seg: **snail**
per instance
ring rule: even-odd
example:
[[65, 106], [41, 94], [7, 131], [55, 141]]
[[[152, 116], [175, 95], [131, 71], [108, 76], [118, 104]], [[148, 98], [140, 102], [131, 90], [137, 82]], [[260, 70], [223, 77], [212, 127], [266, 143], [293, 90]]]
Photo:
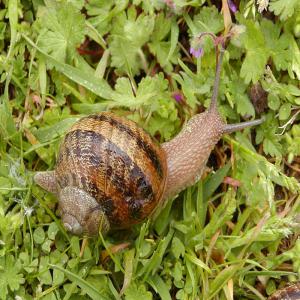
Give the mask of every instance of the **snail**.
[[269, 297], [268, 300], [299, 300], [300, 298], [300, 282], [293, 282], [295, 283], [290, 283], [284, 287], [278, 290]]
[[231, 132], [262, 123], [262, 119], [227, 125], [222, 119], [217, 109], [217, 100], [222, 60], [225, 51], [221, 48], [217, 66], [212, 99], [209, 109], [205, 112], [193, 116], [179, 134], [171, 140], [160, 145], [148, 134], [134, 122], [109, 112], [102, 112], [84, 117], [74, 124], [66, 135], [61, 145], [56, 165], [55, 170], [36, 173], [34, 177], [35, 182], [46, 190], [55, 194], [59, 200], [59, 210], [65, 230], [77, 235], [84, 234], [90, 236], [96, 235], [100, 231], [103, 235], [111, 229], [123, 229], [142, 221], [153, 214], [156, 208], [167, 199], [174, 196], [187, 187], [195, 183], [200, 177], [204, 169], [210, 153], [223, 134]]

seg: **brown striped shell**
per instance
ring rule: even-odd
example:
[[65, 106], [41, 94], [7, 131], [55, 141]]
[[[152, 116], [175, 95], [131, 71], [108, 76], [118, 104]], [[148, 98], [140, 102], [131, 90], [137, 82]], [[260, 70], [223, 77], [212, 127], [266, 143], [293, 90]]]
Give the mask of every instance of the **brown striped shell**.
[[280, 289], [273, 294], [267, 299], [270, 300], [300, 300], [300, 282], [294, 282], [296, 283], [291, 283], [284, 287], [285, 288]]
[[141, 221], [151, 214], [158, 205], [164, 191], [167, 174], [167, 166], [164, 150], [141, 128], [134, 122], [110, 113], [106, 112], [87, 116], [75, 123], [66, 135], [61, 147], [55, 170], [57, 180], [58, 192], [68, 186], [78, 187], [88, 193], [98, 202], [109, 221], [111, 228], [126, 228]]

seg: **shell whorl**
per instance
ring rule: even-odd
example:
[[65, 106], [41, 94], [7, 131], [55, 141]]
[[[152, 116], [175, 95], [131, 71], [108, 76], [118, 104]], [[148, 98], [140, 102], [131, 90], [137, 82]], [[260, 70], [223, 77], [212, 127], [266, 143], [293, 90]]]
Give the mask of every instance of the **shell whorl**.
[[131, 121], [110, 113], [100, 113], [87, 116], [75, 123], [66, 135], [61, 147], [55, 170], [59, 191], [68, 186], [74, 186], [82, 189], [96, 199], [109, 220], [111, 228], [125, 228], [142, 220], [149, 216], [158, 205], [163, 193], [167, 174], [166, 160], [164, 152], [156, 142], [146, 132]]

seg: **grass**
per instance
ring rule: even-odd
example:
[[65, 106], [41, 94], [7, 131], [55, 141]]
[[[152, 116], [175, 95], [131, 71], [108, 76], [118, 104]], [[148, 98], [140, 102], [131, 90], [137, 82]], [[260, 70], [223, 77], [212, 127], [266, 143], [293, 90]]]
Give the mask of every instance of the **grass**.
[[[42, 1], [8, 0], [0, 4], [0, 95], [0, 299], [43, 299], [47, 300], [110, 299], [192, 299], [264, 299], [288, 282], [297, 280], [300, 272], [299, 249], [299, 171], [300, 137], [299, 116], [300, 42], [299, 1], [229, 1], [230, 12], [225, 1], [113, 1]], [[157, 217], [124, 231], [89, 239], [82, 253], [83, 238], [70, 235], [64, 230], [57, 212], [57, 199], [34, 184], [33, 177], [35, 171], [53, 169], [62, 137], [68, 128], [83, 115], [108, 109], [136, 121], [161, 143], [172, 138], [192, 115], [207, 108], [211, 99], [215, 65], [214, 45], [209, 38], [198, 38], [205, 31], [227, 39], [221, 78], [219, 110], [228, 123], [265, 116], [266, 120], [262, 125], [223, 137], [212, 153], [202, 179], [169, 201]]]

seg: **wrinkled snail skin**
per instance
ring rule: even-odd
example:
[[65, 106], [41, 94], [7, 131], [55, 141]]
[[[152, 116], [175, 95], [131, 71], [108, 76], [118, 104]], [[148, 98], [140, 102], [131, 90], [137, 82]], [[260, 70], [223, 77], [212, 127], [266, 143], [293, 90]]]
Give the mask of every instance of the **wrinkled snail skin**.
[[167, 156], [168, 174], [164, 196], [164, 198], [169, 198], [174, 196], [187, 187], [192, 185], [199, 180], [205, 168], [209, 156], [214, 147], [221, 137], [224, 131], [226, 125], [222, 120], [216, 110], [212, 112], [209, 111], [193, 116], [179, 134], [172, 140], [163, 144], [162, 147], [165, 151]]
[[291, 283], [289, 284], [285, 287], [277, 291], [268, 298], [268, 300], [300, 300], [300, 282], [294, 282], [296, 283]]

